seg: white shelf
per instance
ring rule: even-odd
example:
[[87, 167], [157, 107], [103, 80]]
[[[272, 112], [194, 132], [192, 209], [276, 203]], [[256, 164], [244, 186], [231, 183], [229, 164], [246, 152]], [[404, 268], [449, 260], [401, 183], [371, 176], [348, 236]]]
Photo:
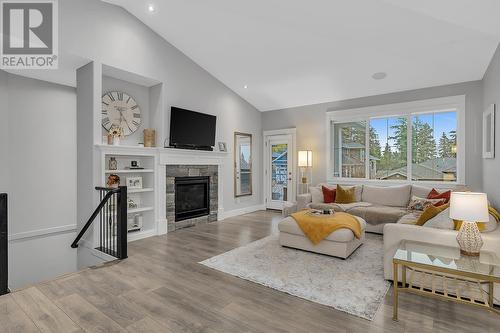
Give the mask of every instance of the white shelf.
[[132, 214], [141, 212], [150, 211], [154, 210], [154, 207], [138, 207], [140, 208], [128, 209], [128, 214]]
[[138, 193], [153, 192], [154, 190], [154, 188], [144, 188], [140, 189], [132, 189], [128, 190], [128, 193]]
[[119, 170], [105, 170], [105, 173], [108, 174], [117, 174], [122, 173], [120, 174], [127, 173], [154, 173], [154, 170], [152, 169], [121, 169]]
[[129, 242], [145, 238], [157, 235], [154, 229], [141, 229], [140, 231], [136, 231], [128, 232], [127, 236], [128, 242]]

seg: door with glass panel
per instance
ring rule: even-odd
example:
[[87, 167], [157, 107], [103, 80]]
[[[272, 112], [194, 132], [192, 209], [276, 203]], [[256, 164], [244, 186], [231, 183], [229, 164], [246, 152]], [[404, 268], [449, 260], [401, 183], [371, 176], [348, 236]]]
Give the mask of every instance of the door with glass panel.
[[294, 196], [293, 158], [292, 139], [292, 135], [289, 134], [285, 135], [274, 135], [266, 137], [266, 166], [265, 170], [266, 182], [266, 207], [269, 209], [282, 209], [283, 203], [288, 200], [293, 200]]

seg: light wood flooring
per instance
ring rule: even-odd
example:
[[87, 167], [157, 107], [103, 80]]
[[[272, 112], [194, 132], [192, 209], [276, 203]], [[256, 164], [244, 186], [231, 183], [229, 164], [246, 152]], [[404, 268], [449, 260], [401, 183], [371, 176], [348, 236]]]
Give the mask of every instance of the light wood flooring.
[[388, 293], [375, 319], [369, 321], [241, 279], [207, 268], [198, 262], [269, 235], [281, 217], [276, 212], [260, 211], [220, 222], [179, 230], [164, 236], [154, 237], [130, 243], [128, 259], [85, 270], [0, 297], [0, 332], [217, 332], [455, 332], [500, 332], [500, 316], [483, 310], [452, 303], [404, 294], [400, 296], [400, 321], [392, 321], [392, 292]]

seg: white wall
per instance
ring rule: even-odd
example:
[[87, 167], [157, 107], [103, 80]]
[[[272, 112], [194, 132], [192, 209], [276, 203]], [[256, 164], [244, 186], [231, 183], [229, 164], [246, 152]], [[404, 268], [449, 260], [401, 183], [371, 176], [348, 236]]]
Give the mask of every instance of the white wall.
[[498, 209], [500, 206], [500, 181], [498, 177], [500, 169], [500, 95], [500, 46], [499, 46], [490, 64], [483, 80], [483, 107], [485, 110], [487, 106], [491, 104], [496, 104], [496, 116], [495, 147], [495, 159], [483, 159], [483, 183], [484, 191], [488, 193], [488, 198]]
[[8, 156], [8, 115], [8, 99], [7, 86], [8, 74], [5, 72], [0, 70], [0, 158], [0, 193], [4, 193], [7, 192], [8, 180], [8, 168], [9, 164], [6, 162], [6, 158], [4, 158]]
[[435, 87], [353, 99], [272, 111], [263, 113], [263, 130], [270, 130], [293, 127], [297, 127], [297, 150], [303, 150], [308, 149], [313, 150], [313, 183], [326, 181], [326, 122], [325, 112], [331, 111], [405, 102], [442, 97], [460, 95], [466, 95], [466, 184], [479, 191], [482, 187], [481, 130], [482, 88], [481, 81], [475, 81], [451, 85]]
[[2, 91], [8, 94], [8, 119], [7, 123], [8, 149], [2, 152], [2, 164], [7, 164], [8, 170], [0, 170], [1, 174], [8, 177], [7, 188], [9, 196], [9, 286], [14, 289], [33, 282], [51, 278], [76, 269], [76, 251], [69, 247], [75, 235], [76, 229], [76, 96], [74, 88], [49, 83], [0, 72], [0, 76], [7, 77], [7, 83]]
[[[224, 211], [236, 210], [262, 204], [261, 185], [262, 164], [261, 159], [262, 134], [261, 113], [141, 22], [121, 8], [95, 0], [66, 0], [59, 2], [60, 22], [60, 49], [75, 55], [164, 82], [165, 123], [166, 130], [165, 137], [169, 136], [169, 112], [171, 105], [216, 115], [218, 119], [217, 132], [217, 141], [226, 141], [231, 148], [224, 168], [227, 172], [224, 181]], [[234, 130], [254, 134], [254, 192], [253, 196], [236, 199], [233, 194], [233, 163], [232, 151]], [[162, 143], [165, 138], [157, 138], [158, 143]]]

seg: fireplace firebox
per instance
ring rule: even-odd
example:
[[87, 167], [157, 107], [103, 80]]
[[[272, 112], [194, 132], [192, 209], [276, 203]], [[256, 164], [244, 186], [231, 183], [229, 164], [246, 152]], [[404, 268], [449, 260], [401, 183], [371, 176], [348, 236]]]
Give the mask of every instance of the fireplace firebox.
[[210, 178], [207, 176], [201, 176], [199, 177], [175, 177], [175, 220], [176, 222], [197, 217], [205, 216], [210, 214]]

